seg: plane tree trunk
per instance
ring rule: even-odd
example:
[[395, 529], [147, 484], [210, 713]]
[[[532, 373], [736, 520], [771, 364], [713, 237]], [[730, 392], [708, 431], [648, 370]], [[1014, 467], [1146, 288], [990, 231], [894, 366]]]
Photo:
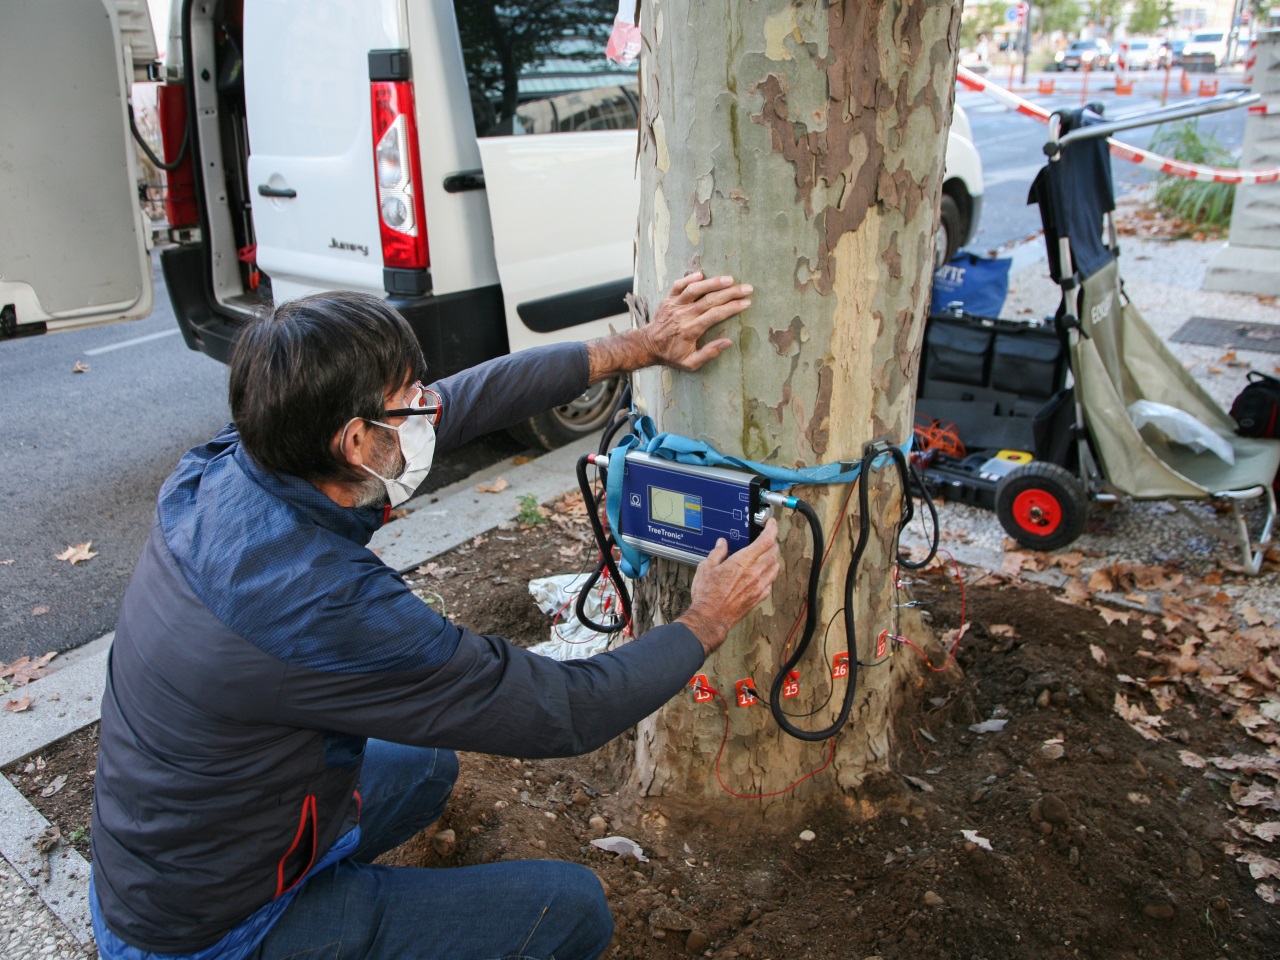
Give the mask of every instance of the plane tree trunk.
[[[686, 269], [732, 275], [756, 286], [751, 309], [712, 334], [732, 337], [736, 346], [697, 374], [650, 370], [635, 378], [637, 403], [663, 430], [708, 440], [720, 451], [786, 467], [860, 458], [865, 441], [887, 437], [900, 444], [911, 436], [915, 378], [929, 293], [945, 151], [953, 103], [959, 2], [799, 2], [644, 0], [639, 169], [642, 182], [636, 293], [652, 306]], [[803, 519], [793, 514], [779, 518], [783, 569], [772, 600], [745, 621], [706, 666], [710, 682], [728, 699], [728, 737], [715, 772], [726, 720], [721, 700], [700, 704], [680, 697], [639, 726], [629, 782], [634, 795], [793, 819], [817, 796], [841, 796], [854, 808], [867, 774], [886, 769], [894, 707], [907, 681], [919, 677], [920, 656], [907, 648], [860, 672], [853, 716], [837, 742], [831, 767], [782, 795], [743, 802], [725, 790], [752, 797], [782, 791], [826, 761], [829, 744], [807, 744], [782, 734], [764, 705], [740, 709], [733, 700], [734, 682], [748, 676], [766, 693], [801, 610], [812, 549]], [[818, 512], [829, 537], [835, 532], [819, 606], [820, 627], [801, 669], [802, 694], [787, 702], [789, 712], [817, 711], [797, 724], [818, 729], [835, 717], [846, 681], [832, 680], [832, 655], [846, 646], [839, 616], [824, 646], [823, 629], [843, 605], [843, 581], [856, 531], [857, 495], [840, 522], [848, 486], [795, 488]], [[892, 471], [873, 474], [871, 534], [858, 577], [855, 602], [859, 657], [873, 661], [876, 636], [884, 629], [925, 640], [920, 621], [903, 616], [892, 587], [899, 488]], [[687, 601], [691, 569], [659, 560], [637, 590], [639, 628], [676, 616]]]

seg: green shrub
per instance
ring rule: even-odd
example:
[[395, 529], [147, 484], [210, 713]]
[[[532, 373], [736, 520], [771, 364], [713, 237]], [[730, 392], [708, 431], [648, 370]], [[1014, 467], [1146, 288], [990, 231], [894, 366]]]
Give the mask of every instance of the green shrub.
[[[1224, 230], [1229, 226], [1235, 194], [1235, 185], [1195, 180], [1163, 174], [1157, 177], [1154, 201], [1159, 210], [1183, 221], [1189, 230], [1206, 229]], [[1195, 119], [1174, 125], [1161, 125], [1152, 140], [1151, 151], [1171, 159], [1210, 166], [1236, 169], [1239, 162], [1213, 134], [1201, 131]]]

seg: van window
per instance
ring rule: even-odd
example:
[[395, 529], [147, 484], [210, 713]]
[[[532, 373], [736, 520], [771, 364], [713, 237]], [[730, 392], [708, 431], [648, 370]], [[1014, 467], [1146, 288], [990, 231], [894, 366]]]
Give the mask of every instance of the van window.
[[593, 130], [635, 129], [638, 116], [637, 69], [620, 67], [604, 59], [604, 52], [617, 8], [616, 0], [565, 0], [550, 4], [533, 0], [517, 0], [500, 5], [472, 0], [454, 0], [477, 135], [545, 134]]

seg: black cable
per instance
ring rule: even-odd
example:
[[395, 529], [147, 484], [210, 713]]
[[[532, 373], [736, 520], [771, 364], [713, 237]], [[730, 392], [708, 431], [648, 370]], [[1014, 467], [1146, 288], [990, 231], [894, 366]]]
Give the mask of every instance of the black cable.
[[[902, 452], [895, 447], [895, 461], [899, 466], [899, 473], [903, 489], [903, 498], [911, 500], [911, 480], [914, 480], [932, 520], [932, 537], [929, 541], [929, 552], [923, 560], [915, 562], [911, 561], [902, 554], [898, 552], [898, 562], [900, 566], [913, 570], [921, 569], [929, 564], [936, 557], [940, 539], [940, 529], [938, 511], [915, 465], [907, 461]], [[910, 521], [910, 515], [899, 524], [899, 538]], [[926, 528], [926, 538], [929, 533]], [[921, 522], [925, 523], [922, 515]]]
[[[602, 555], [600, 562], [579, 593], [574, 613], [584, 625], [600, 633], [611, 634], [621, 632], [632, 622], [631, 600], [623, 579], [613, 559], [612, 552], [615, 542], [611, 536], [606, 536], [602, 526], [597, 509], [588, 509], [588, 518]], [[585, 599], [606, 568], [618, 592], [625, 618], [615, 624], [606, 626], [595, 623], [585, 614]], [[586, 503], [596, 502], [590, 486], [586, 470], [589, 460], [588, 455], [584, 455], [577, 461], [576, 472], [580, 489]], [[598, 468], [604, 474], [604, 468]]]
[[128, 113], [130, 128], [135, 140], [142, 149], [151, 163], [159, 169], [168, 172], [172, 172], [178, 169], [185, 161], [190, 137], [190, 125], [189, 121], [184, 127], [183, 136], [177, 156], [173, 162], [166, 164], [156, 156], [138, 129], [131, 104], [128, 104]]

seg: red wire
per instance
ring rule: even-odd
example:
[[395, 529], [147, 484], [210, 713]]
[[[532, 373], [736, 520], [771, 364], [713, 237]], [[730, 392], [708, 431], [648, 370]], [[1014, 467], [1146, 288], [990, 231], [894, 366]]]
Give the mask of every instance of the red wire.
[[966, 596], [965, 587], [958, 563], [950, 552], [940, 548], [937, 553], [946, 555], [953, 565], [954, 574], [960, 589], [960, 604], [959, 623], [956, 639], [945, 662], [942, 666], [934, 666], [929, 656], [921, 648], [904, 637], [900, 638], [903, 643], [915, 650], [922, 656], [928, 669], [934, 672], [943, 672], [949, 668], [954, 660], [964, 632], [966, 609]]
[[740, 794], [725, 784], [720, 772], [720, 763], [726, 747], [730, 730], [729, 707], [726, 699], [718, 690], [708, 685], [700, 688], [716, 695], [724, 706], [725, 726], [722, 741], [718, 750], [714, 766], [717, 781], [722, 790], [738, 799], [750, 800], [770, 798], [785, 794], [796, 788], [801, 783], [817, 775], [829, 767], [834, 757], [835, 747], [835, 737], [831, 738], [827, 759], [822, 766], [804, 775], [785, 788], [777, 791], [752, 795]]

